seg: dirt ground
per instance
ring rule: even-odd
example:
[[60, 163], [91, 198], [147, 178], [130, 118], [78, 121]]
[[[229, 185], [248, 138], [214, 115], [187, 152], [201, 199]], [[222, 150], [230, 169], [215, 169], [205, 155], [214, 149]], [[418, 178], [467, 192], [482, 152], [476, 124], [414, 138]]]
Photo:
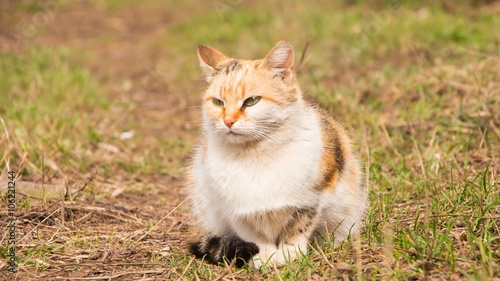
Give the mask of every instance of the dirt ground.
[[[18, 209], [19, 232], [23, 234], [22, 241], [18, 242], [19, 247], [29, 247], [30, 240], [51, 235], [62, 244], [66, 243], [65, 251], [55, 246], [51, 251], [49, 263], [39, 260], [35, 270], [27, 270], [20, 265], [19, 273], [12, 279], [21, 280], [58, 280], [62, 279], [83, 280], [109, 279], [118, 280], [169, 280], [174, 266], [167, 269], [164, 264], [154, 262], [155, 255], [166, 257], [173, 251], [184, 251], [187, 226], [189, 221], [186, 196], [182, 190], [181, 172], [166, 176], [136, 176], [127, 173], [117, 174], [113, 171], [112, 179], [105, 180], [98, 176], [89, 181], [89, 185], [99, 189], [103, 186], [116, 191], [113, 195], [100, 198], [86, 195], [80, 196], [72, 203], [64, 203], [58, 200], [45, 204], [40, 204], [33, 200], [29, 208]], [[179, 135], [194, 142], [197, 135], [188, 121], [198, 119], [199, 114], [197, 106], [199, 102], [198, 94], [170, 94], [174, 91], [199, 91], [203, 86], [202, 81], [194, 80], [189, 84], [172, 87], [166, 77], [162, 77], [156, 68], [156, 59], [165, 54], [161, 49], [150, 44], [156, 38], [161, 37], [165, 27], [183, 16], [164, 10], [126, 8], [112, 13], [104, 9], [99, 9], [85, 1], [60, 1], [70, 3], [59, 6], [57, 13], [41, 27], [42, 31], [33, 39], [16, 46], [20, 50], [28, 43], [50, 48], [68, 44], [79, 51], [91, 50], [93, 56], [72, 62], [92, 71], [92, 76], [105, 86], [107, 98], [134, 102], [137, 106], [118, 121], [126, 124], [131, 120], [138, 123], [133, 128], [135, 134], [150, 136], [166, 136]], [[131, 155], [139, 154], [151, 143], [145, 142], [128, 144], [124, 150]], [[155, 187], [149, 190], [128, 188], [136, 183]], [[11, 26], [3, 26], [4, 32], [17, 27], [14, 20]], [[115, 39], [105, 42], [95, 39], [107, 36]], [[0, 281], [14, 276], [1, 274]], [[101, 247], [93, 248], [95, 240], [100, 241]], [[87, 182], [83, 179], [76, 184], [81, 187]], [[94, 240], [85, 246], [85, 239]], [[179, 162], [179, 159], [170, 159], [170, 162]], [[186, 160], [187, 155], [183, 155], [180, 160]], [[71, 239], [79, 240], [75, 245]], [[61, 230], [54, 233], [54, 227]]]

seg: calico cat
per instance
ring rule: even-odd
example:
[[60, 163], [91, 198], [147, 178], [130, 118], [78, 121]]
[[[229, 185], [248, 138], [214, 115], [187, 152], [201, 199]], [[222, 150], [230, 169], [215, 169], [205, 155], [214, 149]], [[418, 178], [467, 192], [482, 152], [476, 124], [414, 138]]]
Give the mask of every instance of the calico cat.
[[193, 211], [206, 234], [200, 241], [192, 244], [190, 249], [193, 254], [215, 264], [223, 261], [236, 259], [236, 266], [246, 263], [257, 268], [265, 264], [281, 265], [298, 257], [300, 253], [306, 253], [309, 240], [332, 233], [336, 244], [360, 229], [366, 206], [366, 192], [359, 162], [352, 149], [350, 140], [341, 124], [337, 122], [309, 96], [301, 91], [295, 76], [293, 47], [287, 41], [279, 41], [264, 59], [258, 60], [233, 59], [210, 47], [200, 45], [198, 52], [201, 67], [209, 84], [203, 99], [203, 133], [198, 145], [194, 150], [193, 162], [189, 169], [188, 186]]

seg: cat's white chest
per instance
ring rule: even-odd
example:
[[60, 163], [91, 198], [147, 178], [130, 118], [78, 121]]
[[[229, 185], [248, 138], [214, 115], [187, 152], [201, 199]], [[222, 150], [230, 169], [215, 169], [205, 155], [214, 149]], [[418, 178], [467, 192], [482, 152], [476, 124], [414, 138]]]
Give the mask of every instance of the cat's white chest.
[[276, 209], [288, 206], [301, 206], [313, 204], [318, 201], [318, 195], [314, 189], [318, 176], [318, 167], [323, 149], [319, 130], [310, 130], [303, 132], [303, 136], [294, 141], [265, 154], [225, 151], [224, 147], [215, 145], [208, 148], [207, 158], [203, 167], [203, 184], [199, 190], [204, 196], [208, 200], [221, 211], [235, 216], [259, 211]]

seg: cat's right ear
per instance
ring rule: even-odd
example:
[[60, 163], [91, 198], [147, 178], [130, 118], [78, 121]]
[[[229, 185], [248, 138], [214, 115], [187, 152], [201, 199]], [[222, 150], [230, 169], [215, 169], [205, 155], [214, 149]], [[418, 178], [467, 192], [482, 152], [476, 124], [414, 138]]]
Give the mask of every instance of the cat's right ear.
[[198, 55], [201, 68], [205, 76], [205, 79], [209, 82], [211, 82], [213, 78], [217, 75], [220, 70], [219, 66], [225, 61], [227, 61], [229, 58], [217, 50], [213, 48], [207, 46], [199, 45], [198, 50]]

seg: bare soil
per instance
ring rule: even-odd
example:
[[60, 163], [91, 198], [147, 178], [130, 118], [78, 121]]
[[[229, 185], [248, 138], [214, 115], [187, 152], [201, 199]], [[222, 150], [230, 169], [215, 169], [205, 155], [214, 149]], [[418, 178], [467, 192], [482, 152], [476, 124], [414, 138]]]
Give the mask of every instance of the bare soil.
[[[97, 176], [88, 182], [88, 187], [97, 192], [80, 192], [71, 200], [57, 200], [46, 203], [31, 199], [28, 208], [18, 208], [18, 247], [23, 248], [45, 241], [56, 243], [47, 243], [51, 253], [49, 260], [34, 260], [29, 263], [36, 263], [36, 270], [28, 269], [21, 263], [17, 276], [5, 276], [3, 272], [1, 279], [13, 277], [17, 280], [50, 280], [84, 278], [96, 279], [129, 280], [148, 276], [167, 281], [172, 273], [171, 268], [166, 268], [164, 262], [155, 262], [155, 257], [168, 257], [174, 251], [184, 251], [189, 218], [186, 197], [182, 190], [182, 172], [176, 172], [171, 175], [140, 175], [128, 173], [122, 170], [113, 170], [110, 179]], [[48, 21], [40, 26], [37, 34], [28, 40], [23, 39], [13, 46], [7, 46], [8, 36], [2, 36], [2, 46], [6, 48], [15, 47], [18, 52], [30, 44], [51, 48], [69, 46], [82, 51], [82, 57], [70, 63], [90, 69], [93, 79], [98, 81], [107, 90], [103, 93], [108, 99], [132, 103], [135, 107], [124, 116], [116, 118], [119, 127], [128, 128], [141, 137], [141, 142], [130, 141], [119, 148], [130, 157], [140, 156], [143, 150], [155, 149], [147, 146], [158, 145], [152, 139], [156, 137], [188, 139], [190, 146], [196, 141], [197, 133], [192, 121], [199, 119], [197, 90], [203, 87], [203, 82], [196, 79], [182, 85], [172, 85], [167, 77], [158, 72], [156, 61], [166, 53], [151, 43], [161, 39], [166, 26], [183, 17], [167, 10], [145, 5], [138, 8], [134, 6], [111, 12], [84, 1], [65, 1]], [[2, 34], [13, 34], [21, 26], [13, 19], [3, 19]], [[168, 161], [174, 166], [186, 161], [189, 155], [174, 155]], [[16, 12], [16, 17], [30, 19], [34, 17], [32, 13]], [[92, 175], [86, 173], [76, 185], [83, 186]], [[13, 8], [14, 4], [6, 2], [2, 8], [7, 10]], [[103, 196], [98, 190], [103, 187], [110, 191]], [[101, 174], [98, 164], [95, 170]]]

